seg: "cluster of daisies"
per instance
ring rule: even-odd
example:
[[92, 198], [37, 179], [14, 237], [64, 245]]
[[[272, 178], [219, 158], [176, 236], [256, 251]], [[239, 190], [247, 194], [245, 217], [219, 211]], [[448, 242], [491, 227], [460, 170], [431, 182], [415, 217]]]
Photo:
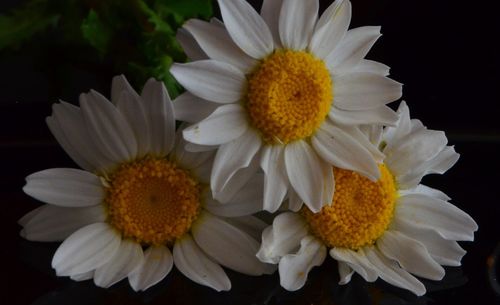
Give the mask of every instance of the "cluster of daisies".
[[108, 287], [126, 277], [135, 291], [145, 290], [161, 281], [174, 267], [195, 282], [220, 291], [229, 290], [232, 284], [222, 267], [253, 276], [278, 272], [281, 286], [288, 290], [297, 290], [305, 285], [309, 270], [322, 264], [328, 254], [337, 261], [340, 284], [347, 284], [355, 272], [371, 283], [378, 278], [422, 296], [426, 290], [418, 278], [441, 280], [445, 273], [443, 266], [458, 266], [465, 252], [456, 241], [472, 241], [478, 226], [471, 217], [450, 203], [447, 194], [419, 183], [426, 174], [446, 172], [460, 158], [442, 131], [428, 130], [419, 120], [410, 119], [408, 106], [402, 101], [396, 113], [386, 105], [402, 96], [402, 85], [387, 77], [390, 69], [383, 64], [363, 58], [381, 35], [379, 27], [370, 26], [348, 29], [351, 17], [351, 3], [347, 0], [336, 0], [318, 17], [318, 0], [264, 0], [260, 14], [244, 0], [218, 0], [223, 21], [188, 20], [178, 32], [178, 40], [190, 59], [188, 63], [173, 65], [170, 71], [187, 91], [172, 102], [163, 84], [154, 80], [148, 81], [139, 95], [121, 75], [113, 79], [110, 100], [94, 90], [80, 96], [79, 107], [63, 102], [54, 105], [47, 123], [54, 136], [68, 154], [82, 169], [64, 168], [47, 169], [28, 176], [24, 192], [45, 203], [20, 219], [22, 237], [36, 241], [62, 241], [51, 263], [58, 276], [68, 276], [77, 281], [92, 279], [98, 287]]

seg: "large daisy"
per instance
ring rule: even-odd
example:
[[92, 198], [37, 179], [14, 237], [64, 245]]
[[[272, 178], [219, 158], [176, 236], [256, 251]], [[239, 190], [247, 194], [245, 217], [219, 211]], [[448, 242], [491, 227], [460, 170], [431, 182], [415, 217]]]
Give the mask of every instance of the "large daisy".
[[260, 15], [245, 0], [218, 0], [224, 23], [215, 19], [210, 22], [191, 20], [185, 23], [178, 36], [179, 40], [192, 62], [184, 64], [174, 64], [170, 71], [187, 90], [173, 105], [183, 119], [194, 124], [184, 130], [184, 138], [194, 144], [191, 149], [217, 149], [211, 177], [211, 187], [215, 197], [223, 200], [223, 191], [238, 170], [245, 169], [246, 174], [239, 175], [240, 182], [251, 176], [260, 165], [265, 174], [264, 197], [264, 209], [273, 212], [277, 210], [285, 196], [291, 197], [291, 208], [298, 210], [304, 201], [311, 210], [319, 211], [326, 201], [330, 203], [334, 192], [332, 165], [358, 172], [374, 181], [381, 176], [377, 164], [382, 158], [375, 148], [363, 138], [358, 128], [358, 124], [392, 124], [398, 117], [386, 104], [401, 97], [401, 84], [386, 77], [389, 69], [385, 65], [363, 58], [380, 36], [380, 27], [370, 26], [348, 30], [351, 17], [351, 5], [349, 1], [337, 0], [318, 18], [318, 0], [264, 0]]
[[111, 102], [95, 91], [80, 96], [80, 108], [64, 102], [53, 105], [53, 114], [46, 119], [50, 129], [60, 144], [78, 165], [85, 169], [59, 168], [45, 170], [29, 175], [23, 191], [46, 204], [30, 212], [18, 222], [24, 227], [20, 234], [29, 240], [40, 241], [63, 241], [53, 257], [52, 264], [58, 276], [69, 276], [75, 280], [93, 279], [96, 285], [106, 288], [127, 277], [134, 291], [144, 290], [162, 280], [175, 265], [183, 274], [195, 282], [218, 290], [230, 290], [230, 281], [220, 265], [250, 275], [258, 275], [272, 271], [269, 265], [261, 263], [255, 256], [259, 246], [261, 231], [266, 224], [250, 215], [260, 209], [258, 202], [262, 200], [262, 177], [249, 180], [245, 188], [223, 205], [212, 199], [208, 181], [213, 159], [213, 152], [192, 153], [184, 150], [185, 143], [180, 132], [175, 135], [175, 121], [171, 102], [163, 83], [152, 80], [147, 82], [140, 97], [122, 76], [113, 79]]
[[302, 287], [311, 268], [322, 264], [329, 248], [329, 253], [338, 263], [341, 285], [349, 282], [354, 271], [370, 282], [379, 278], [393, 285], [407, 289], [418, 295], [423, 295], [426, 291], [424, 285], [414, 276], [434, 280], [441, 280], [445, 273], [442, 266], [458, 266], [465, 252], [456, 241], [472, 241], [478, 226], [469, 215], [448, 202], [450, 198], [438, 190], [419, 184], [423, 176], [430, 173], [444, 173], [460, 158], [452, 146], [447, 146], [447, 140], [443, 132], [426, 129], [419, 120], [410, 120], [408, 108], [403, 102], [399, 109], [401, 118], [395, 128], [386, 128], [382, 134], [379, 129], [373, 129], [369, 134], [371, 139], [380, 146], [387, 158], [380, 164], [381, 178], [374, 182], [350, 170], [335, 168], [335, 195], [331, 206], [326, 206], [317, 214], [304, 207], [299, 213], [286, 212], [276, 217], [272, 225], [264, 230], [262, 244], [257, 256], [264, 262], [279, 264], [280, 284], [288, 290], [296, 290]]

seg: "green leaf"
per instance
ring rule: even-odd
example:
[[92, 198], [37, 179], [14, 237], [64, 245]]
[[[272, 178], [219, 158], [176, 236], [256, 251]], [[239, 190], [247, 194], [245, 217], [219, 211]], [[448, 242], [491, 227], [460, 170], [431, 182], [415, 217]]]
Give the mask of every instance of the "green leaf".
[[107, 26], [101, 21], [98, 15], [94, 10], [90, 10], [90, 11], [86, 19], [84, 19], [81, 26], [81, 30], [84, 38], [88, 41], [90, 45], [97, 49], [101, 55], [104, 55], [107, 51], [111, 36], [111, 32]]
[[25, 41], [32, 37], [36, 33], [41, 32], [51, 26], [53, 27], [58, 23], [60, 16], [59, 14], [52, 12], [48, 9], [48, 0], [34, 0], [27, 3], [21, 8], [11, 11], [9, 15], [0, 15], [0, 50], [6, 48], [17, 48]]
[[174, 32], [170, 25], [162, 19], [163, 18], [159, 15], [152, 9], [144, 2], [144, 1], [140, 0], [138, 2], [141, 9], [143, 13], [145, 13], [148, 18], [148, 21], [152, 23], [155, 27], [155, 31], [158, 31], [166, 33], [172, 35], [174, 34]]

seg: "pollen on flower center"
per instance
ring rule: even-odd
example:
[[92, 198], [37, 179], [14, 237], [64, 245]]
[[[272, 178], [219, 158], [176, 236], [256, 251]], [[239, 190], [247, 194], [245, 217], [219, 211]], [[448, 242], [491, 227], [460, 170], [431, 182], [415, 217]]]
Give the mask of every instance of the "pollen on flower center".
[[321, 211], [315, 214], [306, 208], [301, 209], [301, 213], [306, 219], [313, 234], [322, 240], [328, 247], [341, 247], [356, 250], [362, 247], [373, 244], [386, 230], [393, 218], [397, 192], [394, 177], [384, 165], [380, 165], [381, 177], [378, 181], [374, 182], [352, 171], [334, 168], [335, 184], [335, 191], [332, 205], [323, 207]]
[[264, 140], [269, 143], [286, 143], [311, 136], [325, 119], [331, 107], [333, 96], [332, 88], [333, 84], [328, 69], [323, 61], [304, 51], [279, 50], [263, 60], [254, 72], [249, 76], [246, 106], [252, 125], [260, 131]]
[[108, 211], [108, 220], [124, 237], [133, 239], [143, 244], [154, 245], [172, 243], [187, 232], [198, 215], [200, 207], [200, 187], [198, 182], [186, 171], [176, 166], [176, 164], [164, 159], [148, 158], [121, 165], [112, 175], [105, 201]]

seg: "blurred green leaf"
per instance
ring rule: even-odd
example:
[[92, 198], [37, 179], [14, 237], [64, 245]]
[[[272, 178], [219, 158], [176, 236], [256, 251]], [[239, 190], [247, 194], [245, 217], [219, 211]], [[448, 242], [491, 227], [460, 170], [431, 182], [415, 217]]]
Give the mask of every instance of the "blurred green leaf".
[[81, 30], [84, 38], [88, 41], [90, 45], [97, 49], [101, 55], [105, 55], [110, 40], [111, 34], [110, 30], [102, 23], [97, 14], [94, 10], [90, 10], [90, 11], [86, 19], [84, 19], [81, 26]]
[[48, 11], [48, 0], [35, 0], [28, 3], [21, 8], [11, 11], [9, 15], [0, 15], [0, 50], [8, 47], [15, 48], [19, 47], [21, 43], [30, 38], [35, 34], [43, 31], [48, 27], [54, 27], [58, 23], [60, 16], [59, 14]]

